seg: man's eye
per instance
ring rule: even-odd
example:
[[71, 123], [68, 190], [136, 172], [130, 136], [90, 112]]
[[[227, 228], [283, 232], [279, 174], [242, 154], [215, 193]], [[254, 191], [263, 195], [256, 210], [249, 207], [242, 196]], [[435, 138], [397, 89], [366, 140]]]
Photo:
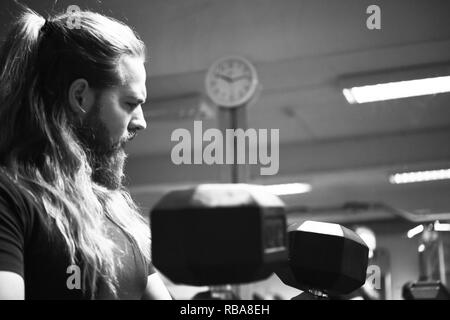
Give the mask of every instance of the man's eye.
[[127, 103], [127, 105], [130, 109], [134, 109], [140, 104], [134, 103]]

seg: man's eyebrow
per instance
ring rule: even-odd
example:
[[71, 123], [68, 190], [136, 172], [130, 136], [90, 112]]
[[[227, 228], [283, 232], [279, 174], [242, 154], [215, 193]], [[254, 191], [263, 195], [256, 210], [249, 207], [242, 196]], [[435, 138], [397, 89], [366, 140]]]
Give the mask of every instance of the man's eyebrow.
[[146, 99], [144, 98], [140, 98], [135, 95], [127, 95], [126, 97], [130, 99], [137, 100], [135, 101], [139, 104], [144, 104], [146, 103]]

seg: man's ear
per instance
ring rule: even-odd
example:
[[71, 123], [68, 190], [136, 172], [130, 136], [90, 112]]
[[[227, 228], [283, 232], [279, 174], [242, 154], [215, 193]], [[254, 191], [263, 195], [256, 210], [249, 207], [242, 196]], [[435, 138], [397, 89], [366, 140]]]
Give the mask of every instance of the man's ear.
[[87, 80], [83, 79], [75, 79], [70, 86], [68, 94], [68, 98], [70, 106], [75, 113], [79, 113], [83, 114], [88, 112], [92, 107], [95, 101], [95, 95], [93, 89], [89, 87]]

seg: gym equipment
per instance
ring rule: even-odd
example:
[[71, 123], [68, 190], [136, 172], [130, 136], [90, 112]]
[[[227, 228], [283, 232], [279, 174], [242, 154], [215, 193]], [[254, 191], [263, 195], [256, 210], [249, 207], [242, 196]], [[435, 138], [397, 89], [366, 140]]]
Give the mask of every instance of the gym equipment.
[[205, 184], [194, 187], [170, 192], [161, 199], [150, 213], [153, 265], [174, 283], [201, 286], [212, 286], [210, 291], [196, 297], [201, 299], [231, 296], [232, 292], [222, 289], [220, 285], [244, 283], [261, 280], [269, 276], [275, 271], [285, 284], [304, 290], [312, 297], [345, 294], [357, 289], [365, 282], [368, 257], [368, 248], [355, 232], [336, 224], [307, 221], [291, 225], [287, 230], [284, 205], [278, 197], [265, 191], [261, 187], [243, 184]]
[[424, 226], [422, 232], [417, 236], [418, 244], [419, 266], [419, 280], [432, 281], [441, 281], [443, 284], [448, 286], [450, 282], [450, 231], [450, 223], [442, 223], [438, 221], [435, 221]]
[[436, 220], [421, 224], [410, 230], [407, 234], [409, 238], [417, 237], [418, 243], [419, 267], [419, 281], [406, 283], [403, 287], [403, 298], [407, 300], [450, 300], [450, 294], [446, 285], [448, 286], [450, 277], [449, 265], [450, 257], [449, 251], [450, 245], [450, 223], [442, 223]]
[[286, 223], [284, 204], [278, 197], [265, 191], [259, 186], [243, 184], [203, 184], [195, 187], [170, 192], [161, 199], [150, 213], [150, 222], [152, 233], [152, 245], [153, 265], [173, 282], [197, 286], [245, 283], [263, 279], [271, 275], [274, 267], [287, 260]]
[[416, 282], [409, 282], [404, 285], [402, 289], [402, 295], [405, 300], [450, 300], [450, 293], [444, 285], [439, 281], [420, 281]]
[[291, 224], [288, 228], [288, 237], [289, 255], [288, 262], [276, 271], [277, 276], [287, 285], [306, 291], [293, 299], [306, 299], [327, 298], [331, 295], [336, 296], [349, 293], [361, 287], [365, 282], [368, 263], [368, 248], [361, 238], [354, 232], [338, 224], [308, 221]]

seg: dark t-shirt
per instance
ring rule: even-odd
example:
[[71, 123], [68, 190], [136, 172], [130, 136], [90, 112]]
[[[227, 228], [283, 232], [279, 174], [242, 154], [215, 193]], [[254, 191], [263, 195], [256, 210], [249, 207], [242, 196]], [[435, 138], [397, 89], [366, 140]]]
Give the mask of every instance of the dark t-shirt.
[[[78, 289], [77, 280], [79, 274], [77, 267], [82, 271], [82, 266], [72, 267], [66, 245], [61, 234], [56, 228], [46, 224], [44, 219], [45, 215], [42, 206], [36, 203], [29, 194], [21, 189], [0, 171], [0, 271], [9, 271], [19, 274], [25, 281], [25, 299], [89, 299], [91, 291]], [[147, 264], [137, 247], [129, 240], [122, 230], [109, 220], [105, 219], [109, 235], [118, 249], [114, 251], [122, 266], [118, 271], [117, 299], [141, 299], [147, 283], [147, 276], [156, 271], [151, 264]], [[114, 299], [113, 295], [100, 278], [95, 299]]]

